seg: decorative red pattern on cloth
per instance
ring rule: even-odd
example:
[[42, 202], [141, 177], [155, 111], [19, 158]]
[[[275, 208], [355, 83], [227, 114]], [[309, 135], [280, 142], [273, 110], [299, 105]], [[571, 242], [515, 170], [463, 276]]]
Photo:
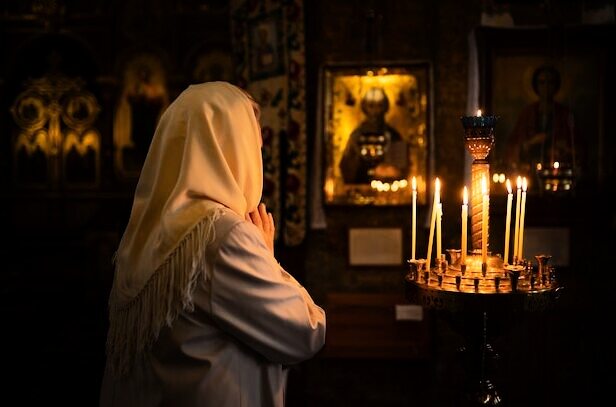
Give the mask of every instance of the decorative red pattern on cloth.
[[[250, 92], [262, 106], [261, 121], [264, 140], [263, 152], [264, 170], [264, 200], [276, 219], [279, 226], [277, 232], [285, 244], [291, 246], [300, 244], [305, 237], [306, 225], [306, 158], [305, 65], [303, 6], [300, 0], [286, 1], [273, 0], [259, 2], [247, 0], [233, 0], [231, 6], [234, 58], [236, 65], [236, 83]], [[263, 44], [263, 39], [270, 44]]]

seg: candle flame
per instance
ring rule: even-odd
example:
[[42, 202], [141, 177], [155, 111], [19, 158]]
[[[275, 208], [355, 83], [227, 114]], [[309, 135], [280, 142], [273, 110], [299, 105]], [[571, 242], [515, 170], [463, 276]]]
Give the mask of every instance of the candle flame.
[[523, 192], [526, 192], [527, 190], [527, 180], [525, 176], [522, 181], [522, 188]]
[[482, 116], [482, 112], [481, 109], [478, 109], [476, 115], [477, 117], [481, 117]]
[[507, 179], [506, 182], [506, 189], [507, 187], [508, 194], [512, 194], [512, 188], [511, 183], [509, 179]]
[[464, 205], [468, 205], [468, 190], [466, 186], [464, 186], [463, 191], [463, 203]]
[[412, 190], [415, 191], [417, 190], [417, 183], [416, 178], [414, 175], [412, 178]]
[[553, 167], [554, 169], [558, 169], [560, 165], [558, 161], [556, 161], [553, 163]]
[[435, 188], [437, 192], [440, 192], [441, 186], [440, 179], [437, 177], [435, 181]]
[[486, 176], [482, 176], [481, 183], [481, 187], [482, 193], [483, 195], [487, 195], [487, 183], [485, 177]]
[[522, 185], [522, 178], [523, 177], [519, 176], [517, 178], [517, 189], [521, 189]]

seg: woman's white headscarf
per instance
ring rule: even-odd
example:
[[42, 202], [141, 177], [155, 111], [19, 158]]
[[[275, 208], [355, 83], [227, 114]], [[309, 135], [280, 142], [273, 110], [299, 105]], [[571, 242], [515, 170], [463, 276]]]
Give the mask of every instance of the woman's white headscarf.
[[193, 309], [192, 292], [198, 279], [203, 277], [205, 248], [213, 239], [213, 223], [219, 215], [221, 206], [227, 207], [242, 217], [257, 207], [262, 195], [262, 161], [260, 148], [262, 143], [259, 125], [254, 109], [256, 105], [242, 89], [225, 82], [210, 82], [189, 86], [168, 108], [162, 116], [156, 130], [137, 185], [129, 221], [116, 254], [114, 282], [109, 301], [110, 323], [107, 345], [107, 353], [112, 369], [120, 373], [128, 371], [135, 360], [142, 356], [155, 339], [164, 324], [170, 325], [181, 311]]

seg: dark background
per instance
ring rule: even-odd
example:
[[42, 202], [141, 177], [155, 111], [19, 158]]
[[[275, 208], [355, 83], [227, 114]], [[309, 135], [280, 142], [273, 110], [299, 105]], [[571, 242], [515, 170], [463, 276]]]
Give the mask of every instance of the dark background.
[[[0, 226], [5, 238], [1, 246], [0, 293], [3, 381], [3, 395], [24, 405], [40, 405], [46, 402], [80, 406], [97, 405], [107, 325], [106, 304], [112, 277], [111, 259], [128, 218], [136, 179], [121, 179], [114, 170], [113, 109], [120, 92], [121, 65], [133, 52], [161, 49], [166, 56], [171, 97], [191, 83], [189, 58], [197, 48], [232, 53], [231, 4], [221, 0], [145, 1], [50, 1], [1, 2], [0, 9]], [[464, 148], [459, 117], [467, 111], [469, 33], [478, 33], [482, 104], [489, 106], [489, 71], [491, 54], [499, 48], [499, 29], [481, 26], [482, 12], [509, 11], [517, 28], [540, 26], [544, 31], [582, 30], [592, 52], [602, 53], [604, 88], [599, 93], [600, 133], [582, 138], [587, 151], [600, 151], [604, 159], [581, 179], [574, 192], [565, 195], [529, 194], [527, 227], [558, 227], [570, 230], [570, 264], [557, 270], [564, 289], [557, 302], [532, 313], [495, 310], [489, 317], [490, 341], [498, 357], [490, 357], [493, 378], [507, 405], [591, 405], [609, 395], [614, 381], [614, 344], [611, 294], [615, 212], [607, 193], [614, 187], [613, 64], [614, 3], [563, 1], [461, 2], [453, 0], [371, 1], [319, 0], [311, 1], [270, 1], [268, 7], [300, 7], [304, 13], [307, 158], [305, 167], [308, 186], [316, 171], [312, 163], [315, 137], [322, 137], [317, 124], [319, 70], [323, 63], [426, 60], [433, 66], [434, 147], [430, 175], [438, 174], [446, 186], [444, 201], [455, 202], [464, 180]], [[462, 406], [463, 394], [472, 387], [476, 359], [464, 361], [465, 329], [476, 339], [478, 315], [459, 315], [425, 309], [423, 322], [395, 321], [392, 306], [407, 303], [404, 291], [405, 267], [350, 267], [347, 256], [347, 232], [351, 227], [403, 227], [405, 248], [409, 246], [409, 207], [326, 206], [326, 229], [308, 229], [301, 243], [291, 246], [278, 241], [277, 254], [282, 264], [303, 283], [328, 313], [328, 339], [324, 350], [313, 359], [292, 368], [288, 392], [289, 406]], [[101, 181], [95, 188], [70, 188], [60, 185], [33, 188], [14, 182], [12, 139], [15, 128], [9, 110], [27, 78], [45, 74], [47, 62], [40, 57], [52, 46], [65, 52], [64, 74], [81, 77], [102, 106], [95, 126], [101, 134]], [[597, 25], [585, 22], [585, 13], [611, 6], [610, 23]], [[502, 216], [504, 197], [495, 196], [492, 217]], [[458, 236], [459, 224], [444, 224], [444, 236]], [[457, 205], [446, 206], [444, 218], [459, 219]], [[425, 247], [428, 231], [420, 227], [417, 247]], [[451, 237], [443, 247], [455, 247], [460, 243]], [[499, 225], [490, 232], [500, 236]]]

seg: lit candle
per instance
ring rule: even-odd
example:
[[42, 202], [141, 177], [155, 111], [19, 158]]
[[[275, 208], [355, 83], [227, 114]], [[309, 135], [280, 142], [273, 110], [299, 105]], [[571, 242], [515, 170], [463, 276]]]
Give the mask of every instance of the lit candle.
[[478, 109], [476, 113], [477, 118], [478, 117], [481, 117], [482, 115], [482, 113], [481, 109]]
[[482, 216], [482, 263], [487, 265], [487, 255], [488, 221], [489, 197], [487, 187], [487, 182], [485, 178], [486, 177], [482, 177], [481, 184], [483, 197]]
[[439, 202], [438, 207], [437, 219], [436, 236], [436, 247], [437, 245], [436, 254], [436, 259], [441, 259], [442, 249], [442, 213], [443, 215], [442, 208], [442, 203]]
[[426, 258], [426, 270], [430, 271], [431, 258], [433, 241], [434, 237], [434, 231], [436, 223], [436, 217], [438, 209], [438, 204], [440, 201], [440, 181], [438, 176], [435, 181], [435, 186], [434, 199], [432, 211], [431, 216], [430, 229], [428, 245], [428, 252]]
[[520, 260], [523, 259], [523, 249], [524, 233], [525, 211], [526, 196], [527, 186], [527, 181], [525, 176], [522, 182], [522, 199], [521, 206], [520, 225], [519, 238], [518, 253], [518, 257]]
[[462, 223], [461, 238], [461, 264], [464, 265], [466, 264], [467, 244], [467, 231], [468, 209], [468, 191], [466, 185], [463, 190], [463, 200], [461, 218]]
[[517, 264], [518, 256], [519, 232], [520, 213], [521, 207], [521, 196], [522, 180], [521, 176], [517, 176], [517, 184], [516, 207], [516, 214], [514, 230], [514, 239], [513, 256], [514, 264]]
[[416, 178], [414, 175], [412, 178], [412, 260], [415, 260], [416, 252], [416, 212], [417, 190], [417, 183]]
[[511, 183], [509, 179], [506, 180], [506, 185], [508, 193], [507, 197], [506, 218], [505, 233], [504, 256], [504, 263], [505, 265], [509, 264], [509, 250], [510, 230], [511, 212], [512, 202], [513, 196]]

